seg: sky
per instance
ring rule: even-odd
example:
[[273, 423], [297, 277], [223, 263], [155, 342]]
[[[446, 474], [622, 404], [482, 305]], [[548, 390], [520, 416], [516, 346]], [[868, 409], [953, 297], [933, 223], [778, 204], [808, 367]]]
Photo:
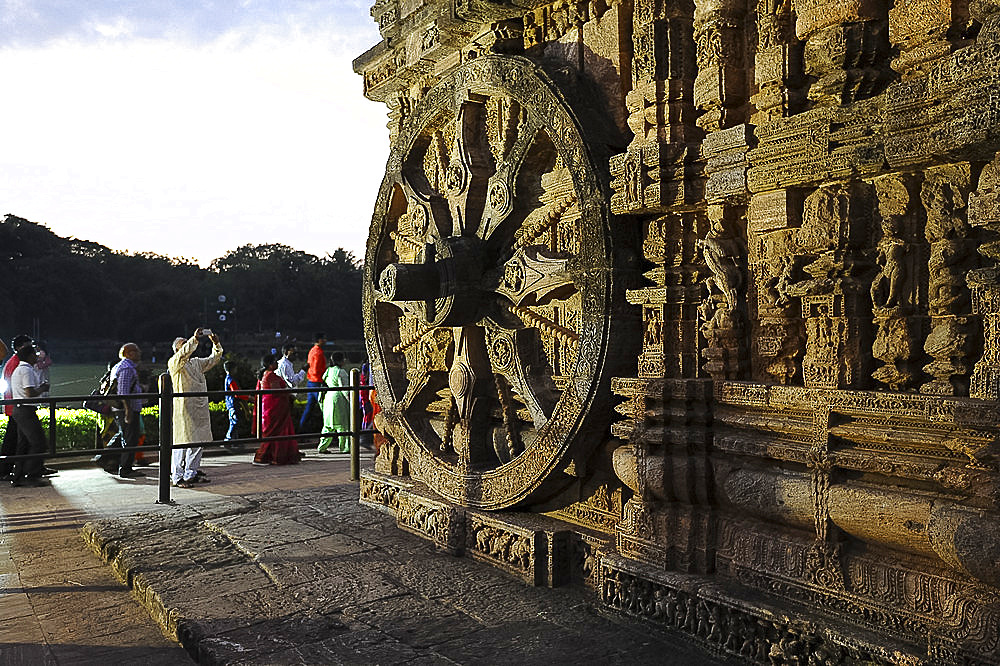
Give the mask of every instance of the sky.
[[45, 225], [58, 235], [94, 241], [119, 251], [148, 252], [192, 259], [204, 265], [245, 243], [281, 243], [321, 256], [343, 247], [363, 259], [369, 223], [389, 150], [386, 107], [363, 98], [361, 77], [353, 72], [350, 61], [381, 40], [369, 11], [372, 0], [0, 0], [0, 215], [8, 213]]

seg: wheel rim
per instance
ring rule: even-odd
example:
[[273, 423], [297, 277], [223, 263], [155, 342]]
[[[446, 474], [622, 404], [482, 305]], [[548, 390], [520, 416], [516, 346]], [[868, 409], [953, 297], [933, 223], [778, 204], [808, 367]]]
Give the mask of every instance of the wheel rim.
[[604, 177], [590, 154], [584, 132], [567, 99], [568, 92], [522, 57], [486, 56], [461, 67], [432, 89], [415, 109], [393, 147], [374, 213], [366, 259], [364, 297], [366, 338], [387, 432], [402, 448], [413, 474], [448, 499], [489, 510], [538, 501], [569, 482], [602, 438], [608, 407], [592, 409], [608, 380], [605, 361], [611, 328], [612, 246]]

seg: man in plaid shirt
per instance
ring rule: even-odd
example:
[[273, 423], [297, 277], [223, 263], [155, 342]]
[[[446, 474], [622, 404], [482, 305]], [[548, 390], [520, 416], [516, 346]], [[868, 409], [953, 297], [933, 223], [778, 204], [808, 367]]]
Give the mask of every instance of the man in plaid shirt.
[[[122, 409], [113, 409], [114, 418], [119, 431], [107, 446], [133, 447], [138, 445], [140, 433], [139, 419], [142, 403], [141, 399], [122, 399]], [[127, 343], [121, 347], [119, 354], [121, 361], [112, 368], [112, 379], [117, 381], [117, 394], [122, 395], [140, 393], [137, 370], [136, 366], [141, 357], [141, 349], [134, 343]], [[132, 478], [145, 476], [142, 472], [133, 470], [132, 466], [135, 458], [135, 452], [123, 451], [116, 467], [112, 461], [104, 462], [105, 469], [110, 473], [117, 471], [119, 478]]]

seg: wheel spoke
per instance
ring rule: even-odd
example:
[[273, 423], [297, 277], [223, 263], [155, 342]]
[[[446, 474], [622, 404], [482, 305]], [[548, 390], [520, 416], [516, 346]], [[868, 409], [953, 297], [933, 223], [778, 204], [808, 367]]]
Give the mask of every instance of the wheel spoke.
[[552, 292], [562, 288], [572, 286], [573, 282], [568, 269], [569, 257], [553, 256], [540, 246], [530, 246], [525, 248], [519, 248], [511, 259], [507, 261], [504, 267], [504, 276], [497, 290], [502, 295], [509, 299], [514, 305], [521, 305], [532, 295], [532, 302], [539, 302]]
[[525, 404], [535, 428], [544, 426], [558, 397], [547, 377], [536, 374], [533, 378], [529, 378], [523, 351], [527, 347], [533, 352], [537, 352], [536, 332], [526, 329], [512, 331], [502, 328], [491, 322], [486, 322], [487, 342], [491, 363], [495, 373], [500, 374], [505, 378], [511, 390], [517, 394]]
[[429, 187], [425, 179], [401, 176], [401, 187], [407, 198], [407, 241], [422, 251], [425, 244], [438, 238], [450, 235], [452, 228], [451, 217], [446, 199]]
[[468, 101], [463, 103], [456, 119], [456, 137], [449, 161], [445, 183], [452, 224], [451, 235], [458, 236], [474, 232], [482, 218], [486, 200], [486, 192], [489, 178], [495, 171], [495, 163], [487, 141], [485, 117], [486, 112], [481, 102]]
[[[486, 204], [477, 235], [485, 240], [489, 240], [507, 217], [513, 212], [516, 181], [524, 160], [541, 129], [541, 125], [532, 119], [525, 113], [519, 112], [515, 118], [507, 117], [508, 128], [501, 139], [504, 143], [503, 157], [498, 160], [496, 172], [489, 180]], [[512, 138], [514, 131], [516, 135]]]
[[455, 357], [449, 372], [448, 383], [457, 412], [458, 422], [452, 444], [461, 461], [471, 467], [487, 463], [493, 456], [491, 450], [486, 447], [490, 410], [493, 399], [493, 381], [492, 370], [486, 350], [483, 329], [477, 325], [454, 328]]

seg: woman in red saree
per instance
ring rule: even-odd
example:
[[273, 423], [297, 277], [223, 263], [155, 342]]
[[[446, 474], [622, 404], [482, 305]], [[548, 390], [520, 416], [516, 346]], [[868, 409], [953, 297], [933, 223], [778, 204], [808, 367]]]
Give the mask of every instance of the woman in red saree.
[[[261, 418], [255, 419], [256, 429], [260, 432], [259, 437], [269, 437], [287, 435], [294, 435], [294, 426], [291, 415], [292, 394], [280, 393], [278, 394], [265, 394], [261, 396]], [[258, 465], [269, 464], [278, 465], [296, 463], [301, 459], [296, 439], [264, 441], [255, 453], [253, 464]], [[275, 356], [270, 354], [263, 357], [261, 363], [261, 376], [257, 384], [257, 390], [288, 388], [288, 384], [275, 373], [277, 362]]]

